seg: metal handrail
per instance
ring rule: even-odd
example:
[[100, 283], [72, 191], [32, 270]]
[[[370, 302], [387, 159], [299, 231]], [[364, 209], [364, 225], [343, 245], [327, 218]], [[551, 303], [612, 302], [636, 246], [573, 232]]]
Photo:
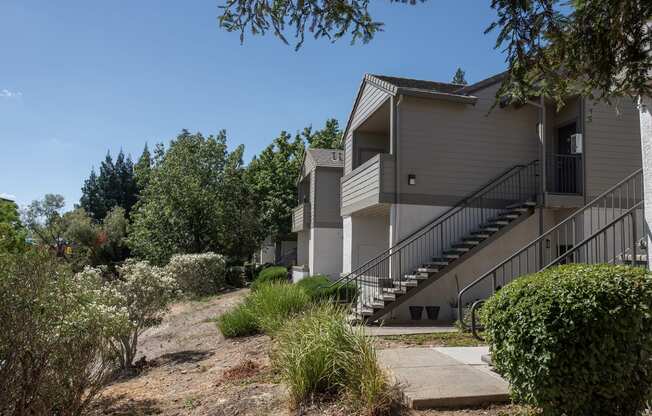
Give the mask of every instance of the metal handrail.
[[[539, 174], [538, 161], [535, 160], [525, 165], [517, 165], [502, 173], [456, 205], [445, 212], [429, 223], [409, 235], [393, 246], [367, 261], [353, 271], [334, 282], [331, 286], [343, 286], [355, 281], [358, 288], [362, 285], [378, 285], [381, 280], [395, 280], [390, 275], [398, 273], [400, 282], [403, 266], [401, 255], [404, 251], [414, 245], [418, 245], [421, 239], [437, 227], [441, 228], [441, 236], [438, 247], [440, 252], [449, 247], [444, 245], [443, 228], [447, 221], [451, 223], [451, 228], [454, 232], [465, 231], [460, 228], [477, 227], [479, 222], [486, 221], [489, 212], [496, 214], [505, 206], [493, 206], [491, 202], [496, 205], [497, 201], [501, 201], [514, 195], [518, 195], [516, 200], [535, 197], [538, 192], [539, 184], [536, 178]], [[458, 214], [464, 215], [464, 209], [478, 209], [475, 224], [468, 218], [468, 224], [452, 224]], [[497, 196], [486, 203], [482, 198], [496, 191]], [[375, 275], [359, 278], [375, 268], [377, 269]], [[431, 240], [429, 248], [434, 251], [435, 244]], [[382, 264], [393, 258], [395, 264]], [[414, 262], [415, 253], [408, 253]], [[528, 175], [524, 179], [520, 178], [524, 173]], [[473, 213], [466, 213], [469, 218]], [[434, 258], [435, 252], [429, 253]], [[507, 189], [501, 190], [501, 185]], [[453, 241], [446, 241], [447, 245]]]
[[[542, 270], [562, 264], [569, 256], [578, 257], [582, 254], [581, 249], [588, 246], [592, 242], [598, 239], [598, 237], [615, 228], [618, 224], [622, 223], [629, 217], [631, 220], [631, 229], [630, 238], [623, 238], [621, 241], [621, 248], [620, 253], [632, 250], [634, 255], [631, 261], [631, 265], [635, 265], [636, 261], [637, 229], [636, 211], [643, 207], [645, 201], [640, 201], [625, 212], [579, 243], [572, 249], [561, 255], [545, 266]], [[610, 262], [608, 259], [609, 245], [605, 237], [603, 242], [606, 246], [602, 251], [596, 250], [595, 255], [596, 260], [602, 257], [601, 261], [591, 262], [588, 261], [591, 257], [587, 250], [584, 263], [590, 264], [601, 263], [616, 263], [617, 256], [615, 254], [616, 249], [615, 238], [611, 247], [613, 254]], [[626, 240], [631, 241], [631, 246], [625, 247]], [[624, 237], [628, 237], [625, 234], [626, 230], [622, 227], [621, 231]]]
[[[554, 240], [558, 245], [557, 251], [561, 251], [560, 242], [564, 242], [564, 253], [572, 247], [575, 243], [578, 225], [582, 227], [588, 226], [590, 230], [601, 227], [613, 218], [620, 215], [622, 210], [630, 208], [643, 199], [643, 190], [642, 169], [639, 169], [599, 195], [586, 205], [575, 212], [570, 216], [495, 266], [458, 292], [458, 318], [463, 326], [463, 295], [491, 277], [492, 281], [492, 293], [499, 289], [497, 275], [499, 271], [503, 271], [503, 284], [507, 283], [506, 273], [508, 264], [511, 274], [510, 281], [519, 276], [540, 271], [546, 266], [545, 251], [550, 249], [549, 244]], [[599, 210], [597, 215], [593, 215], [595, 208]], [[514, 277], [514, 268], [518, 269]], [[611, 216], [609, 216], [609, 209], [611, 209]], [[630, 185], [632, 191], [630, 195]], [[623, 200], [623, 191], [625, 195]]]

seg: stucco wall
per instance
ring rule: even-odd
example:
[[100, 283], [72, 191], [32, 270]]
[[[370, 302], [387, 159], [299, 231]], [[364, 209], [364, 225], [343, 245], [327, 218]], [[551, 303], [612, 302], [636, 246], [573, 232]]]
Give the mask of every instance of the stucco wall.
[[389, 215], [352, 215], [344, 218], [343, 237], [344, 235], [343, 252], [343, 272], [348, 273], [366, 261], [374, 257], [389, 247], [390, 229], [390, 224]]
[[[645, 205], [647, 209], [645, 211], [645, 231], [648, 237], [648, 247], [652, 247], [651, 227], [652, 221], [652, 97], [647, 97], [641, 98], [640, 113], [640, 124], [642, 155], [642, 162], [645, 188]], [[652, 265], [651, 256], [648, 256], [648, 266]]]
[[310, 230], [309, 251], [309, 267], [311, 275], [321, 274], [326, 275], [333, 279], [339, 278], [342, 268], [342, 229], [336, 228], [313, 228]]

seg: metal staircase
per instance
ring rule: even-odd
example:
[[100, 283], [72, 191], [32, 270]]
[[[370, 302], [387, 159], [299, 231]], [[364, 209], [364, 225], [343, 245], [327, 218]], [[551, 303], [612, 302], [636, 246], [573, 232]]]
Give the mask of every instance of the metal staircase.
[[647, 260], [647, 255], [640, 254], [646, 249], [644, 242], [643, 217], [643, 181], [642, 170], [638, 170], [621, 181], [575, 212], [559, 224], [553, 227], [462, 289], [458, 296], [458, 320], [467, 326], [465, 310], [472, 315], [484, 298], [494, 293], [506, 284], [518, 277], [537, 272], [556, 265], [571, 263], [585, 263], [589, 264], [602, 263], [641, 265], [643, 259]]
[[371, 322], [376, 321], [463, 262], [473, 254], [517, 223], [533, 213], [539, 188], [539, 168], [537, 160], [525, 165], [517, 165], [500, 175], [422, 228], [333, 283], [334, 287], [341, 287], [339, 293], [346, 292], [354, 285], [357, 296], [353, 304], [353, 319]]

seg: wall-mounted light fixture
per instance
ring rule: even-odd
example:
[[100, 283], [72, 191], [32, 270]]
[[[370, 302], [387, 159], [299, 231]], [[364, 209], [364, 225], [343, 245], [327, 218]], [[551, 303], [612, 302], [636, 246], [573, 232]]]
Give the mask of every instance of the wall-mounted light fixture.
[[550, 248], [551, 244], [551, 243], [550, 239], [546, 239], [545, 242], [547, 250], [548, 249]]
[[416, 175], [412, 174], [408, 174], [408, 185], [416, 185]]

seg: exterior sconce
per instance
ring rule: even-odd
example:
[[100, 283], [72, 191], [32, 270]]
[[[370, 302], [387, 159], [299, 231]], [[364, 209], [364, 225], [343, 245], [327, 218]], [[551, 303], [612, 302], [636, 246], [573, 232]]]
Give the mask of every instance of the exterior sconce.
[[408, 185], [416, 185], [416, 175], [412, 174], [408, 174]]
[[550, 239], [546, 239], [545, 242], [547, 250], [548, 249], [550, 248], [551, 244], [551, 243]]

